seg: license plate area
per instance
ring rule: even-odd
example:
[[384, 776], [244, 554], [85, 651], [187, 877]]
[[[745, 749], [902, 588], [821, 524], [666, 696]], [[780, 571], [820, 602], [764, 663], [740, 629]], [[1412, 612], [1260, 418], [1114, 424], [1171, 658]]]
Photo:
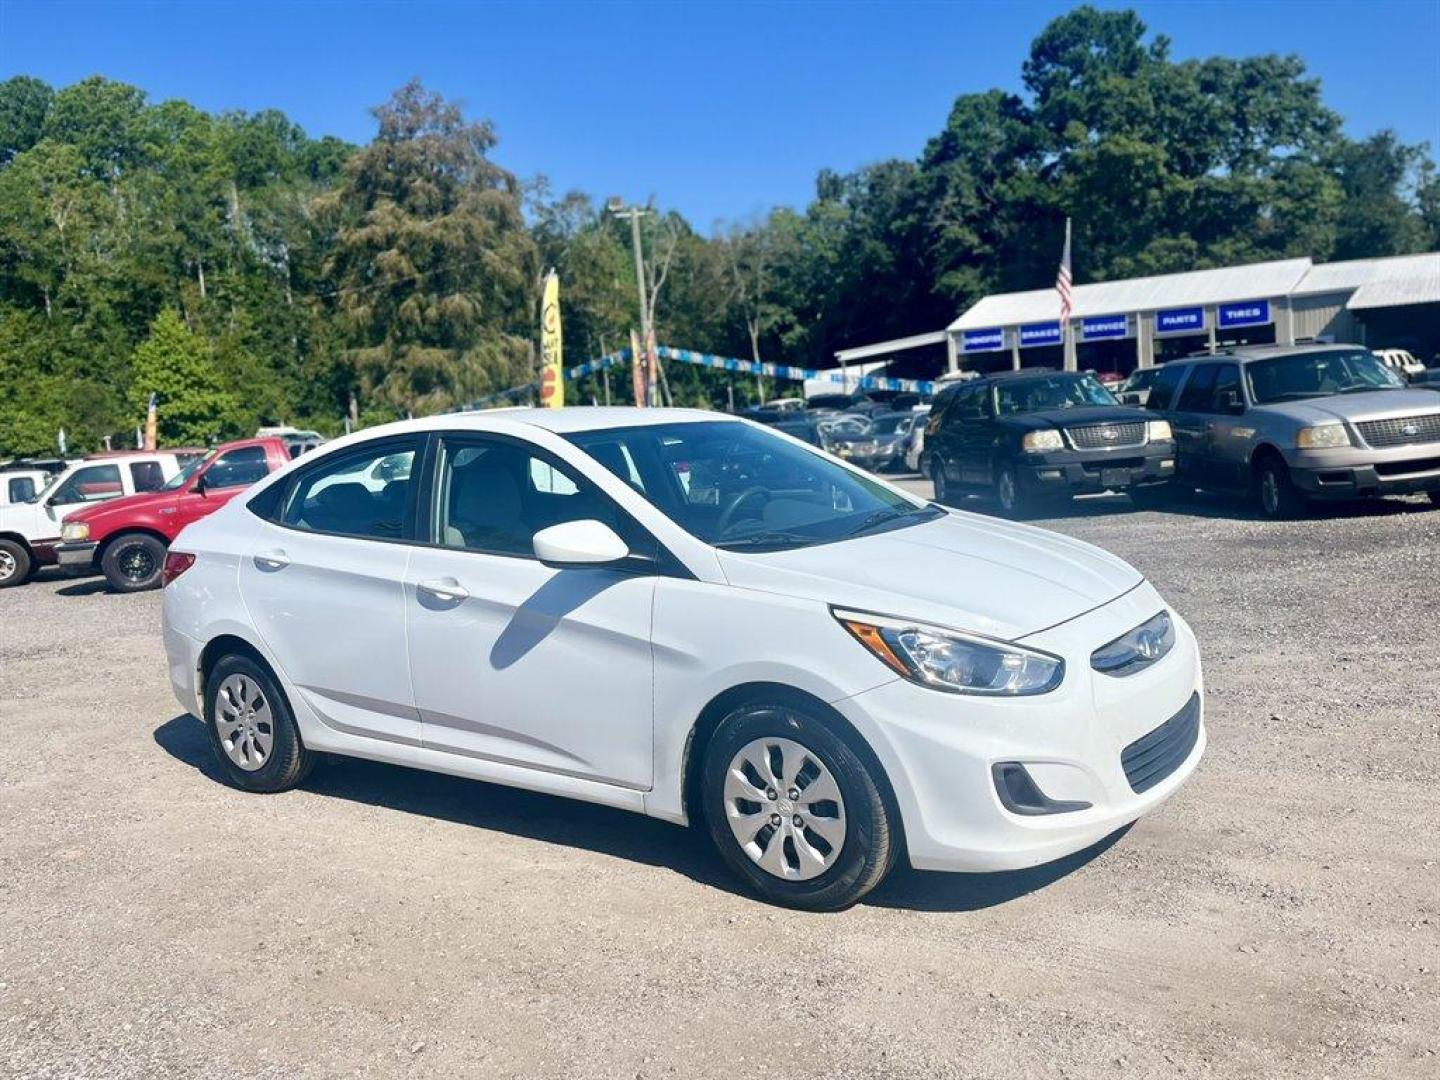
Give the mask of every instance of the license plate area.
[[1101, 484], [1107, 488], [1124, 487], [1129, 485], [1131, 475], [1130, 470], [1110, 468], [1101, 470]]

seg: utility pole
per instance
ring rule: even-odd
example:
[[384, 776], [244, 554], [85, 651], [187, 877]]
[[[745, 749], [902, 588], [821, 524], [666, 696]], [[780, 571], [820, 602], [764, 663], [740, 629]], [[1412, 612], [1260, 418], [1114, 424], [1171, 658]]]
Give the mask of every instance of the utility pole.
[[646, 350], [646, 405], [653, 405], [656, 392], [649, 369], [648, 349], [652, 336], [651, 313], [647, 304], [640, 225], [640, 218], [653, 212], [648, 208], [636, 206], [626, 206], [618, 196], [607, 199], [606, 210], [618, 219], [629, 219], [631, 226], [632, 244], [635, 267], [640, 317], [640, 336], [642, 348]]

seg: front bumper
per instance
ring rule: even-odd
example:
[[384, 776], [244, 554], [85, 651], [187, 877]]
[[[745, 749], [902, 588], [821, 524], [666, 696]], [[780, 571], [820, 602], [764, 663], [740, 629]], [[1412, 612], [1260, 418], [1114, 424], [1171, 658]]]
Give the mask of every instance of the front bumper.
[[1353, 498], [1440, 490], [1440, 443], [1427, 443], [1381, 449], [1352, 446], [1321, 450], [1288, 450], [1285, 455], [1294, 487], [1313, 498]]
[[61, 543], [54, 549], [60, 565], [69, 567], [82, 566], [92, 566], [98, 543], [94, 542], [83, 543]]
[[1017, 478], [1024, 489], [1035, 496], [1052, 493], [1086, 494], [1168, 482], [1175, 476], [1174, 443], [1146, 443], [1139, 447], [1110, 450], [1067, 450], [1022, 455], [1017, 462]]
[[[1102, 675], [1089, 668], [1089, 653], [1166, 608], [1149, 584], [1143, 584], [1121, 598], [1066, 623], [1023, 639], [1026, 644], [1066, 657], [1067, 669], [1060, 687], [1050, 693], [1029, 698], [997, 699], [946, 694], [898, 680], [834, 704], [868, 738], [896, 792], [912, 865], [921, 869], [973, 872], [1011, 870], [1040, 865], [1088, 847], [1159, 805], [1185, 783], [1204, 753], [1203, 682], [1196, 640], [1187, 625], [1172, 611], [1177, 637], [1171, 653], [1148, 669], [1123, 678]], [[1172, 757], [1162, 775], [1131, 781], [1123, 758], [1141, 741], [1184, 713], [1188, 705], [1195, 710], [1189, 748]], [[1019, 762], [1048, 801], [1082, 807], [1054, 813], [1016, 812], [1005, 805], [995, 767]]]

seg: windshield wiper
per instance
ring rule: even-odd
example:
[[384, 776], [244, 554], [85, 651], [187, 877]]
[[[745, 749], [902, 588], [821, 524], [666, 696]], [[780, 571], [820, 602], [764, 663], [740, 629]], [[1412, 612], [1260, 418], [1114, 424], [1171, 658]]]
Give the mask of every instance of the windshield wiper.
[[918, 515], [933, 516], [937, 511], [935, 507], [927, 504], [923, 507], [914, 507], [904, 510], [886, 508], [877, 510], [871, 513], [855, 528], [847, 535], [855, 536], [883, 525]]
[[789, 532], [772, 530], [752, 534], [743, 537], [715, 542], [713, 547], [724, 548], [812, 544], [817, 541], [816, 537]]
[[1403, 387], [1393, 386], [1388, 385], [1384, 386], [1376, 386], [1360, 384], [1346, 387], [1337, 391], [1337, 393], [1342, 394], [1361, 392], [1393, 390], [1403, 389]]

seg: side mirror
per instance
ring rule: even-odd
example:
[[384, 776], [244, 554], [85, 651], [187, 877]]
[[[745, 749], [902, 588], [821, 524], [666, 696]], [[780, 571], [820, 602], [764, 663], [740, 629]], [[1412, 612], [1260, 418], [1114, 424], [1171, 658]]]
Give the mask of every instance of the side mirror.
[[542, 564], [557, 569], [602, 566], [615, 563], [629, 556], [630, 552], [624, 541], [608, 526], [598, 520], [586, 519], [553, 525], [534, 534], [533, 547], [536, 556]]
[[197, 478], [192, 489], [197, 495], [205, 496], [207, 489], [207, 475], [203, 471]]
[[1221, 396], [1221, 407], [1224, 412], [1233, 415], [1242, 414], [1245, 410], [1244, 402], [1238, 390], [1227, 390]]

